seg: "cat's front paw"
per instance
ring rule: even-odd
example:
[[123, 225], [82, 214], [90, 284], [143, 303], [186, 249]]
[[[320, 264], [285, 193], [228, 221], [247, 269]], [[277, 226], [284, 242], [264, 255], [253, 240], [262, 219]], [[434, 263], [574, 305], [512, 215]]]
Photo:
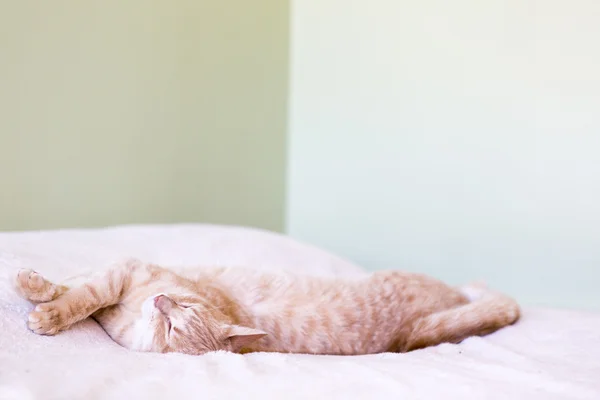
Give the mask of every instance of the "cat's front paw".
[[17, 274], [15, 281], [15, 287], [20, 295], [27, 300], [34, 302], [45, 302], [50, 301], [54, 298], [57, 289], [55, 285], [36, 272], [30, 269], [21, 269]]
[[28, 326], [30, 330], [37, 334], [44, 335], [54, 335], [60, 331], [63, 326], [64, 318], [59, 308], [52, 302], [48, 303], [38, 304], [34, 310], [28, 315]]

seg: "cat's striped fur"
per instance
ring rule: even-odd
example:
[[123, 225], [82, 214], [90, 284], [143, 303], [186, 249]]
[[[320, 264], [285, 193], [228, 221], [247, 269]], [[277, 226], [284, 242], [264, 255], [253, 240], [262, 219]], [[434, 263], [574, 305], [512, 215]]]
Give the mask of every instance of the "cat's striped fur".
[[34, 271], [21, 269], [16, 278], [16, 287], [21, 296], [38, 304], [29, 316], [28, 326], [34, 333], [52, 335], [91, 315], [117, 343], [131, 350], [199, 354], [216, 350], [226, 350], [238, 352], [259, 351], [324, 354], [356, 355], [391, 351], [402, 352], [446, 342], [459, 342], [469, 336], [487, 334], [518, 321], [520, 311], [517, 303], [509, 297], [484, 290], [458, 290], [426, 276], [398, 271], [377, 272], [366, 278], [347, 280], [263, 273], [239, 268], [217, 268], [169, 269], [135, 260], [130, 260], [113, 266], [96, 277], [85, 277], [78, 283], [53, 284]]

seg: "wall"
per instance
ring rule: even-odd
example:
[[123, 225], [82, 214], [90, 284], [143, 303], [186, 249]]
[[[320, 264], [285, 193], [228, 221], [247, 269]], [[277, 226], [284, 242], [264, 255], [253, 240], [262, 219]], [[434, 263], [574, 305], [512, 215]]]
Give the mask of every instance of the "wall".
[[0, 230], [95, 226], [130, 223], [206, 221], [252, 225], [281, 231], [283, 225], [288, 33], [288, 2], [269, 0], [239, 2], [175, 0], [171, 1], [104, 1], [100, 2], [25, 0], [5, 3], [0, 14], [0, 125]]
[[600, 2], [592, 0], [565, 1], [443, 1], [343, 0], [306, 0], [293, 2], [290, 133], [288, 148], [290, 153], [287, 222], [289, 234], [341, 254], [370, 268], [400, 268], [426, 272], [456, 284], [479, 278], [518, 297], [523, 303], [600, 308], [600, 149], [600, 24]]

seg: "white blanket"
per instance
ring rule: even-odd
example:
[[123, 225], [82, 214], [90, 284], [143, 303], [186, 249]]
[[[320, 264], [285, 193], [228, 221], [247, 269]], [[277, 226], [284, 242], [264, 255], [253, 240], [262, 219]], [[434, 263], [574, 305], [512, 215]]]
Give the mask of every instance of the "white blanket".
[[518, 324], [483, 338], [471, 338], [459, 345], [447, 344], [405, 354], [384, 354], [355, 357], [342, 357], [260, 353], [241, 355], [219, 352], [196, 357], [178, 354], [156, 354], [131, 352], [115, 344], [93, 320], [87, 320], [54, 337], [37, 336], [26, 329], [26, 316], [32, 305], [13, 294], [10, 280], [19, 267], [33, 268], [55, 280], [129, 256], [169, 265], [239, 265], [272, 270], [283, 269], [318, 275], [357, 275], [365, 272], [345, 261], [280, 235], [248, 229], [201, 225], [161, 227], [126, 227], [102, 230], [12, 233], [0, 234], [0, 399], [163, 399], [186, 398], [211, 399], [247, 398], [268, 399], [594, 399], [600, 399], [600, 314], [561, 310], [525, 309], [523, 318]]

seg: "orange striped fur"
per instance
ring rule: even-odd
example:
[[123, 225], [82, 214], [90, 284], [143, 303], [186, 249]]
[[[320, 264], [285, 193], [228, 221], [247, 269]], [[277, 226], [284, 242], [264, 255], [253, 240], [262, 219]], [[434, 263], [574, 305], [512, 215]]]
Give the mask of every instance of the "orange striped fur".
[[28, 317], [29, 328], [37, 334], [54, 335], [91, 315], [117, 343], [132, 350], [159, 352], [177, 352], [196, 355], [217, 350], [240, 352], [258, 351], [347, 355], [371, 354], [389, 351], [402, 352], [446, 342], [457, 343], [470, 336], [487, 334], [518, 321], [520, 312], [517, 303], [507, 296], [474, 287], [456, 289], [434, 279], [422, 275], [396, 271], [377, 272], [365, 278], [346, 280], [264, 273], [247, 269], [221, 268], [169, 269], [135, 260], [130, 260], [113, 266], [97, 276], [83, 277], [57, 285], [31, 270], [19, 270], [15, 283], [17, 292], [26, 299], [38, 304]]

